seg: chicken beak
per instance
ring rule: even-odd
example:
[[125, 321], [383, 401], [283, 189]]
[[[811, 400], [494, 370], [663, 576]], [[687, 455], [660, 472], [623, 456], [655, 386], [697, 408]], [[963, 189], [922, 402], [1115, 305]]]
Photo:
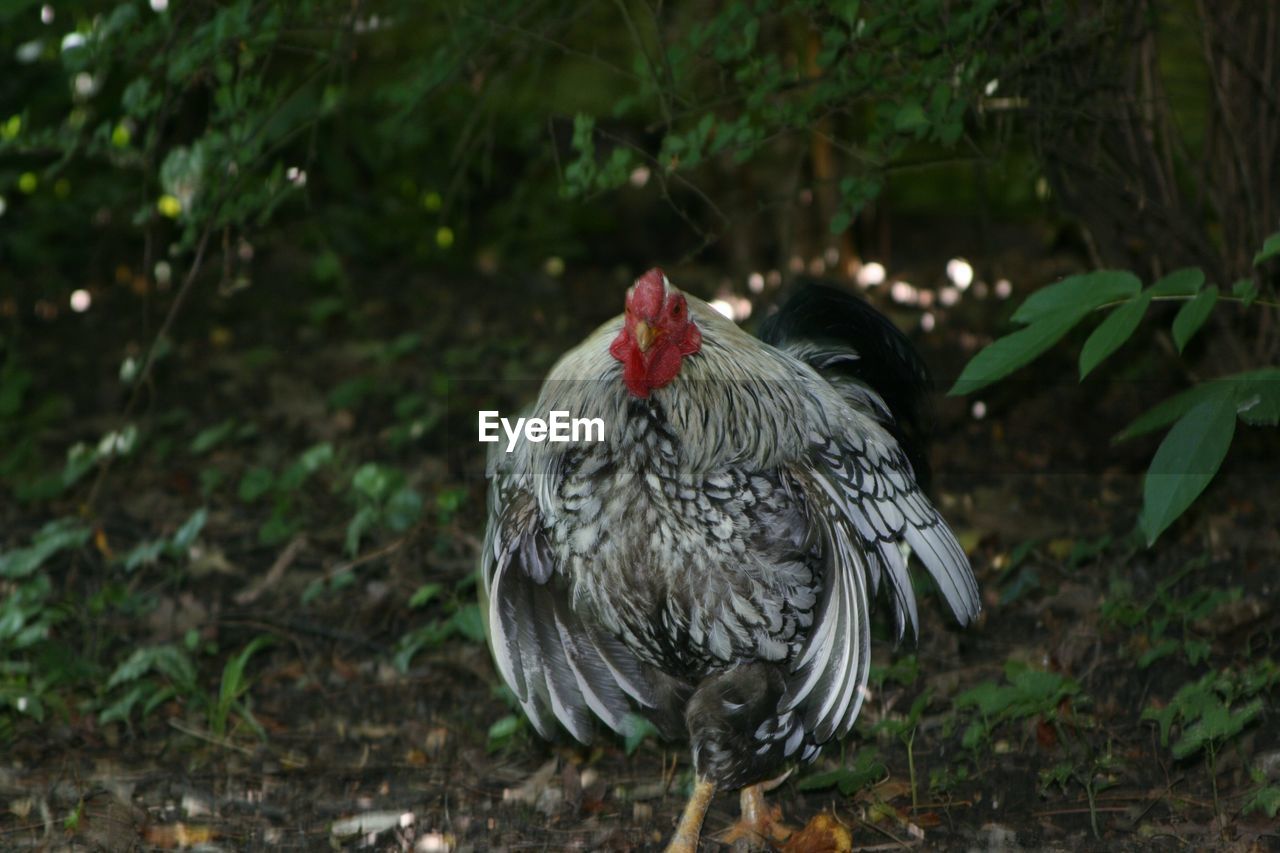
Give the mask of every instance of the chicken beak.
[[641, 353], [646, 352], [651, 346], [657, 334], [656, 330], [643, 320], [638, 320], [633, 327], [633, 334], [638, 348]]

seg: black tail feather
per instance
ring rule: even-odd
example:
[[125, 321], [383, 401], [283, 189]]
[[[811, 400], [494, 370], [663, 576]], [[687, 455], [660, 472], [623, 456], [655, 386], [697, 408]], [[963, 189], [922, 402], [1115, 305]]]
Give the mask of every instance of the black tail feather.
[[931, 426], [928, 408], [928, 397], [932, 384], [928, 369], [911, 343], [896, 325], [867, 302], [843, 290], [806, 279], [779, 310], [761, 324], [757, 335], [766, 343], [780, 348], [791, 342], [807, 342], [836, 345], [857, 352], [857, 359], [822, 368], [822, 372], [841, 374], [857, 380], [877, 393], [884, 401], [895, 422], [886, 425], [899, 441], [922, 487], [927, 486], [930, 474], [926, 450]]

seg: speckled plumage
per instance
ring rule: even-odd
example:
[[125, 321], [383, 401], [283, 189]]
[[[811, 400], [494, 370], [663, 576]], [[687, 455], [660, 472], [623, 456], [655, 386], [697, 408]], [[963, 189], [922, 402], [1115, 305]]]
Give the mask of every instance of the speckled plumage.
[[519, 443], [513, 453], [490, 456], [490, 516], [481, 563], [493, 649], [500, 671], [538, 731], [549, 738], [559, 723], [581, 742], [590, 741], [595, 718], [621, 733], [634, 724], [631, 713], [649, 717], [669, 734], [689, 737], [699, 775], [723, 787], [741, 787], [775, 775], [790, 762], [814, 758], [823, 744], [848, 732], [863, 702], [870, 654], [870, 603], [885, 577], [900, 634], [918, 620], [901, 542], [919, 556], [961, 623], [974, 618], [980, 605], [968, 562], [946, 525], [918, 487], [884, 401], [865, 385], [821, 370], [859, 356], [850, 347], [797, 339], [770, 346], [746, 334], [698, 299], [688, 298], [690, 313], [702, 334], [701, 351], [686, 358], [676, 379], [641, 399], [628, 392], [607, 349], [623, 323], [620, 317], [607, 323], [553, 367], [532, 410], [605, 420], [605, 442], [588, 444]]

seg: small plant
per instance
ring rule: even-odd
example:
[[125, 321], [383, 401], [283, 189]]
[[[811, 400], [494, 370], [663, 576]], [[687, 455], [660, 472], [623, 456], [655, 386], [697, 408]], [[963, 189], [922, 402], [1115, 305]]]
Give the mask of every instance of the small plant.
[[957, 696], [955, 703], [957, 709], [975, 709], [979, 716], [967, 728], [962, 737], [962, 746], [975, 751], [990, 741], [994, 729], [1003, 722], [1042, 716], [1056, 725], [1060, 719], [1062, 703], [1081, 692], [1079, 684], [1072, 679], [1052, 672], [1034, 669], [1022, 662], [1010, 660], [1005, 665], [1006, 685], [985, 682]]
[[890, 683], [896, 683], [904, 687], [912, 687], [918, 679], [920, 673], [917, 656], [913, 654], [897, 656], [888, 666], [881, 666], [873, 664], [870, 668], [868, 680], [873, 687], [881, 688]]
[[918, 808], [918, 791], [916, 769], [914, 757], [914, 742], [920, 720], [932, 697], [931, 691], [926, 690], [914, 700], [906, 716], [901, 718], [887, 718], [875, 724], [872, 728], [872, 734], [885, 733], [898, 739], [906, 749], [913, 811]]
[[524, 718], [517, 714], [507, 714], [496, 721], [489, 727], [487, 735], [487, 745], [488, 751], [493, 752], [501, 749], [510, 743], [515, 736], [526, 724]]
[[350, 494], [358, 509], [348, 524], [345, 543], [348, 554], [353, 556], [358, 552], [361, 538], [368, 532], [381, 526], [385, 526], [396, 532], [403, 532], [416, 523], [422, 513], [423, 501], [419, 493], [405, 483], [406, 477], [402, 472], [376, 463], [366, 463], [356, 470], [351, 479]]
[[220, 738], [225, 736], [228, 719], [233, 710], [261, 738], [265, 739], [265, 733], [252, 714], [245, 697], [250, 684], [245, 677], [245, 670], [249, 660], [259, 651], [274, 642], [274, 638], [267, 636], [256, 637], [237, 654], [231, 657], [225, 665], [218, 693], [212, 702], [209, 711], [209, 727], [212, 734]]
[[1280, 811], [1280, 785], [1268, 784], [1266, 778], [1262, 772], [1256, 769], [1250, 769], [1251, 780], [1258, 786], [1243, 806], [1242, 813], [1247, 814], [1257, 811], [1261, 811], [1271, 818], [1275, 818]]
[[1089, 807], [1091, 828], [1095, 838], [1101, 838], [1097, 808], [1097, 795], [1116, 784], [1115, 770], [1120, 766], [1108, 742], [1107, 751], [1100, 756], [1091, 756], [1088, 762], [1083, 764], [1072, 760], [1060, 762], [1039, 774], [1041, 795], [1045, 796], [1050, 788], [1056, 786], [1066, 795], [1070, 782], [1078, 784], [1085, 792]]
[[929, 770], [929, 789], [932, 797], [949, 797], [962, 784], [968, 781], [970, 774], [969, 767], [961, 762], [953, 766], [943, 766]]
[[132, 572], [143, 566], [155, 564], [162, 556], [177, 559], [185, 557], [206, 523], [208, 515], [207, 508], [201, 507], [195, 511], [171, 537], [141, 541], [120, 558], [119, 562], [127, 572]]
[[[1242, 591], [1239, 587], [1226, 588], [1199, 587], [1181, 598], [1173, 593], [1173, 588], [1188, 575], [1203, 568], [1206, 562], [1203, 558], [1188, 562], [1179, 572], [1162, 581], [1149, 601], [1141, 602], [1134, 597], [1132, 583], [1124, 578], [1113, 578], [1107, 595], [1101, 606], [1102, 623], [1127, 629], [1144, 628], [1143, 635], [1149, 646], [1136, 661], [1140, 669], [1145, 669], [1166, 656], [1181, 651], [1189, 664], [1195, 666], [1207, 660], [1212, 648], [1209, 640], [1197, 635], [1193, 626], [1222, 606], [1240, 598]], [[1177, 635], [1169, 634], [1176, 629]]]
[[[60, 655], [48, 654], [50, 633], [65, 617], [64, 611], [55, 605], [53, 582], [48, 572], [40, 570], [57, 555], [83, 547], [90, 540], [91, 530], [74, 519], [65, 518], [46, 523], [32, 538], [31, 545], [0, 554], [0, 740], [6, 739], [13, 723], [11, 713], [44, 720], [46, 692], [67, 673], [49, 666], [52, 661], [65, 662], [67, 672], [73, 664]], [[44, 660], [45, 666], [36, 669], [33, 662], [38, 656]]]
[[269, 468], [260, 466], [250, 468], [242, 477], [237, 490], [237, 496], [243, 503], [252, 503], [269, 497], [272, 507], [271, 514], [259, 529], [258, 538], [263, 545], [273, 545], [285, 541], [301, 527], [301, 521], [295, 517], [295, 508], [300, 490], [312, 475], [334, 464], [335, 452], [331, 443], [325, 442], [310, 447], [278, 475]]
[[[471, 642], [481, 644], [485, 642], [486, 632], [485, 615], [472, 599], [471, 589], [476, 581], [473, 573], [456, 583], [452, 595], [445, 604], [446, 617], [437, 618], [403, 635], [398, 642], [391, 661], [399, 672], [407, 672], [412, 659], [425, 649], [438, 647], [449, 638], [460, 635]], [[410, 599], [410, 608], [421, 608], [438, 599], [445, 591], [441, 583], [432, 582], [422, 585]]]
[[193, 634], [188, 636], [185, 646], [163, 644], [137, 648], [112, 673], [104, 689], [104, 697], [117, 692], [117, 697], [98, 714], [99, 723], [104, 724], [115, 721], [129, 722], [136, 710], [143, 718], [171, 699], [198, 697], [200, 693], [196, 667], [191, 655], [199, 639]]
[[652, 738], [659, 738], [662, 732], [646, 718], [636, 714], [629, 714], [624, 718], [623, 725], [625, 731], [624, 744], [625, 753], [630, 757], [644, 743]]
[[887, 774], [887, 769], [879, 759], [878, 749], [872, 745], [857, 750], [852, 765], [810, 775], [799, 780], [797, 787], [801, 791], [823, 790], [835, 787], [845, 796], [850, 796], [883, 780]]
[[1197, 681], [1184, 685], [1165, 706], [1154, 704], [1143, 710], [1142, 719], [1157, 723], [1162, 746], [1169, 746], [1170, 733], [1175, 724], [1181, 732], [1171, 749], [1174, 759], [1183, 760], [1203, 753], [1213, 792], [1215, 812], [1220, 818], [1222, 814], [1217, 783], [1217, 756], [1221, 749], [1260, 717], [1265, 707], [1263, 696], [1280, 682], [1280, 668], [1268, 659], [1239, 672], [1228, 670], [1208, 673]]

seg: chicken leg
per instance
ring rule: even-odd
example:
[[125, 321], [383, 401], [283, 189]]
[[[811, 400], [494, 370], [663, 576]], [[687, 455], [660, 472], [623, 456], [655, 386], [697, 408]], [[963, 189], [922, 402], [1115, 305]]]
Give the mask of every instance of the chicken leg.
[[673, 838], [666, 849], [665, 853], [696, 853], [698, 846], [701, 829], [705, 816], [716, 790], [716, 784], [706, 779], [698, 778]]
[[781, 779], [771, 782], [760, 783], [743, 788], [740, 793], [740, 819], [717, 838], [723, 843], [731, 845], [742, 839], [770, 843], [785, 840], [793, 831], [780, 822], [777, 811], [769, 806], [765, 799], [764, 792], [775, 786]]

